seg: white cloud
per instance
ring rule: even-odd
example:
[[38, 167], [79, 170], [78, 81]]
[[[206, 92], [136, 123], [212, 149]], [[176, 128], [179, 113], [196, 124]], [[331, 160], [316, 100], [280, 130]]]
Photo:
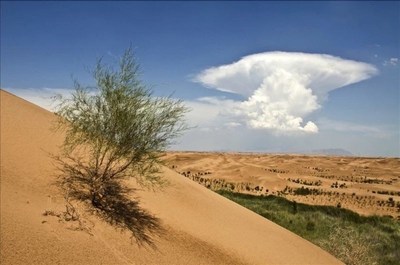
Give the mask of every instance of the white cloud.
[[311, 121], [304, 122], [305, 117], [320, 108], [328, 93], [335, 89], [367, 79], [378, 73], [377, 69], [373, 66], [365, 63], [348, 60], [324, 54], [312, 54], [288, 52], [268, 52], [246, 56], [234, 63], [210, 68], [203, 71], [195, 77], [194, 81], [201, 83], [207, 87], [244, 96], [247, 100], [241, 101], [228, 101], [221, 99], [213, 99], [207, 98], [206, 103], [217, 105], [220, 111], [235, 117], [237, 122], [245, 121], [250, 128], [267, 129], [277, 132], [302, 132], [315, 133], [319, 131], [317, 125]]
[[233, 128], [238, 127], [242, 125], [241, 123], [235, 122], [231, 121], [233, 122], [228, 122], [223, 125], [229, 128]]
[[398, 62], [399, 62], [399, 58], [397, 58], [393, 57], [393, 58], [388, 59], [390, 60], [385, 60], [383, 63], [384, 66], [397, 66]]

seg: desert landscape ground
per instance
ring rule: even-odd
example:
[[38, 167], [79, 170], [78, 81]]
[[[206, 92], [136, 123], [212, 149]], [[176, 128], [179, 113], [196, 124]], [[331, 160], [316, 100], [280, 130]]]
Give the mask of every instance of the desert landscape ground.
[[169, 184], [164, 190], [155, 192], [141, 188], [132, 181], [127, 181], [127, 185], [132, 185], [137, 191], [131, 198], [140, 202], [138, 211], [154, 218], [159, 224], [156, 229], [146, 228], [145, 220], [136, 220], [154, 242], [153, 247], [145, 244], [137, 244], [136, 239], [108, 224], [91, 214], [80, 204], [75, 205], [80, 218], [73, 218], [77, 214], [67, 210], [62, 194], [54, 183], [57, 178], [57, 170], [49, 154], [57, 153], [64, 136], [51, 130], [55, 115], [37, 106], [1, 90], [1, 264], [342, 264], [338, 260], [317, 246], [247, 209], [223, 197], [167, 168], [163, 168], [163, 174]]
[[164, 160], [169, 167], [182, 175], [191, 179], [213, 190], [226, 190], [241, 193], [259, 195], [278, 195], [293, 201], [314, 205], [330, 205], [349, 209], [363, 215], [387, 215], [400, 219], [400, 158], [339, 157], [329, 156], [314, 156], [279, 154], [186, 152], [169, 152]]
[[327, 156], [314, 156], [279, 154], [241, 153], [179, 152], [169, 152], [165, 158], [165, 163], [183, 177], [194, 181], [253, 211], [310, 241], [328, 251], [347, 264], [356, 265], [369, 264], [398, 265], [400, 260], [400, 193], [399, 176], [400, 162], [398, 158], [333, 157]]

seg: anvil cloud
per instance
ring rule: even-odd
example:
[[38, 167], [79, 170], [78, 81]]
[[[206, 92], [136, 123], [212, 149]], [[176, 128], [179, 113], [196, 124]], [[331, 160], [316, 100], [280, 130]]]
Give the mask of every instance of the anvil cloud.
[[[238, 61], [231, 64], [208, 68], [197, 75], [194, 80], [207, 87], [244, 96], [245, 101], [237, 101], [229, 104], [231, 110], [223, 110], [230, 112], [236, 117], [238, 122], [245, 122], [250, 128], [267, 129], [278, 132], [294, 132], [299, 131], [311, 133], [319, 132], [317, 125], [311, 121], [304, 122], [305, 117], [321, 107], [329, 92], [335, 89], [367, 79], [378, 73], [377, 69], [369, 64], [323, 54], [313, 54], [293, 52], [265, 52], [244, 57]], [[220, 99], [220, 106], [227, 106]]]

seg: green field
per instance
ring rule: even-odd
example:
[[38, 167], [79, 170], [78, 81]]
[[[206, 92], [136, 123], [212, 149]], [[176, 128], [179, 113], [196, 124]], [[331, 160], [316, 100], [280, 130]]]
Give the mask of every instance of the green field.
[[368, 216], [362, 216], [349, 210], [330, 206], [314, 206], [294, 202], [281, 197], [273, 196], [256, 196], [230, 192], [221, 190], [216, 192], [221, 195], [247, 208], [280, 225], [326, 250], [344, 262], [349, 265], [359, 265], [376, 264], [389, 265], [400, 264], [400, 221], [394, 219], [390, 217]]

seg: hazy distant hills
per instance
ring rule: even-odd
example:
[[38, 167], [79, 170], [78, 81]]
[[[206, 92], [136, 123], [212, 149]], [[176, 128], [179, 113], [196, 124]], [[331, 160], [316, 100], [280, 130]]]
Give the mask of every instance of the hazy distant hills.
[[201, 150], [169, 150], [172, 151], [177, 151], [198, 152], [215, 152], [228, 153], [232, 152], [249, 153], [258, 153], [263, 154], [261, 153], [270, 154], [298, 154], [313, 155], [336, 156], [355, 156], [354, 154], [349, 151], [345, 149], [337, 148], [327, 148], [329, 149], [325, 149], [303, 150], [291, 150], [293, 151], [285, 150], [252, 150], [240, 151], [232, 149], [227, 149], [207, 150], [209, 151]]
[[353, 156], [354, 154], [347, 150], [339, 148], [333, 148], [331, 149], [321, 149], [313, 150], [309, 152], [310, 154], [321, 155], [341, 156]]

